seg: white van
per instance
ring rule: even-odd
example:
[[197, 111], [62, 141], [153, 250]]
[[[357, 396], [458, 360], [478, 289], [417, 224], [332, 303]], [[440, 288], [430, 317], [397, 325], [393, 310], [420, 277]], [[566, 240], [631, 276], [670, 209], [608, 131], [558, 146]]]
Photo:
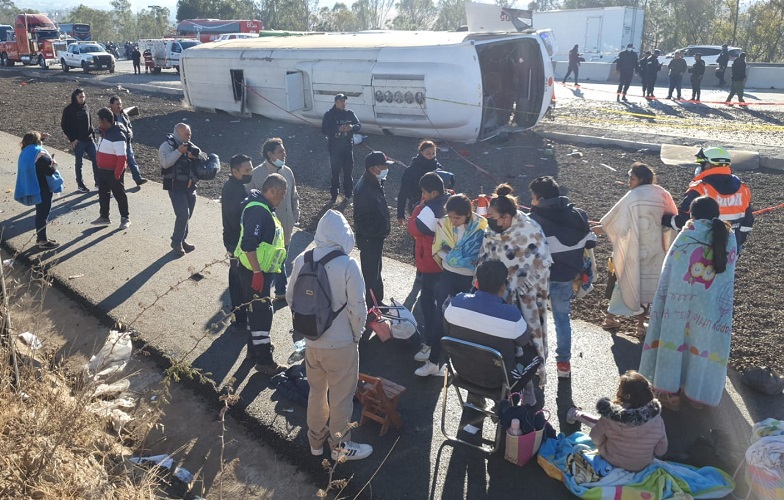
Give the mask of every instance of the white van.
[[[154, 73], [160, 73], [162, 69], [175, 69], [179, 74], [180, 68], [180, 58], [182, 53], [186, 50], [201, 44], [200, 41], [193, 39], [173, 39], [164, 38], [160, 39], [142, 39], [138, 41], [139, 50], [142, 54], [146, 65], [150, 59], [152, 64], [148, 68]], [[144, 54], [149, 51], [148, 55]]]

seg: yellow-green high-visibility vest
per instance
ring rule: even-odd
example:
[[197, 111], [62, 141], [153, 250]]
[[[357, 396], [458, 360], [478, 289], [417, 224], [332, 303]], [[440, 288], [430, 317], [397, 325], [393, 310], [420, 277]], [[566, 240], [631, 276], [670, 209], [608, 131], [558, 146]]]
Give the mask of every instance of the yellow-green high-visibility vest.
[[267, 273], [277, 273], [281, 270], [286, 258], [286, 252], [283, 229], [279, 220], [266, 204], [256, 201], [251, 201], [246, 205], [242, 211], [240, 236], [234, 255], [246, 269], [253, 270], [247, 257], [246, 252], [242, 250], [240, 246], [244, 236], [244, 221], [245, 211], [249, 208], [257, 206], [261, 206], [270, 213], [275, 224], [275, 235], [272, 243], [262, 242], [256, 250], [256, 254], [261, 271]]

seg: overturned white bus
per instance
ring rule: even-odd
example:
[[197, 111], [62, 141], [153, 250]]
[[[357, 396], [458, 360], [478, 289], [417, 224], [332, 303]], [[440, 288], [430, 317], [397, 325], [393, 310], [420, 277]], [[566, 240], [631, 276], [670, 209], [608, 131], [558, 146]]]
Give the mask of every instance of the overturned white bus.
[[333, 104], [335, 94], [342, 93], [348, 95], [348, 107], [356, 113], [365, 132], [417, 137], [425, 136], [468, 142], [487, 139], [504, 131], [525, 129], [535, 126], [550, 106], [553, 91], [552, 40], [549, 32], [528, 31], [520, 33], [420, 32], [383, 31], [333, 34], [301, 34], [297, 36], [274, 36], [218, 42], [195, 47], [183, 53], [181, 61], [181, 78], [187, 102], [195, 108], [258, 115], [293, 122], [305, 121], [319, 126], [323, 115]]

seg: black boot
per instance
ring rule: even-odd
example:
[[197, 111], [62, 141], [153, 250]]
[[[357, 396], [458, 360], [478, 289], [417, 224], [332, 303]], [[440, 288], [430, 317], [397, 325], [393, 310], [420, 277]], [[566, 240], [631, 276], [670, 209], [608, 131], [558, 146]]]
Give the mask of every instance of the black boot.
[[272, 344], [263, 344], [259, 345], [249, 345], [249, 352], [252, 356], [255, 363], [255, 369], [259, 372], [271, 376], [285, 371], [289, 366], [277, 364], [274, 360], [272, 354], [274, 350]]

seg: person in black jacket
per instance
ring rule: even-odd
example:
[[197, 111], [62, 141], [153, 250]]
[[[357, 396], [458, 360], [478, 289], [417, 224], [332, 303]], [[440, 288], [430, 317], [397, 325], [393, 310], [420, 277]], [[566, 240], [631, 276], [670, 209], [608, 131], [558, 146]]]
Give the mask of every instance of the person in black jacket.
[[732, 100], [733, 96], [737, 94], [739, 103], [744, 103], [744, 88], [747, 75], [746, 54], [745, 52], [741, 52], [737, 58], [733, 62], [731, 69], [731, 89], [726, 101], [729, 104]]
[[645, 51], [643, 55], [639, 60], [638, 65], [638, 71], [640, 75], [641, 80], [642, 92], [643, 97], [647, 97], [648, 81], [648, 66], [647, 64], [648, 60], [652, 55], [651, 51]]
[[553, 260], [550, 270], [549, 294], [557, 338], [556, 359], [558, 377], [570, 377], [571, 339], [571, 329], [570, 318], [574, 279], [582, 272], [584, 257], [584, 249], [595, 247], [596, 236], [591, 232], [586, 213], [569, 202], [567, 196], [561, 196], [559, 186], [551, 175], [535, 178], [529, 185], [532, 197], [530, 218], [540, 224], [546, 237]]
[[375, 296], [377, 302], [381, 303], [384, 297], [384, 288], [381, 275], [382, 269], [382, 258], [383, 244], [391, 229], [390, 215], [383, 187], [383, 183], [388, 171], [388, 166], [394, 163], [388, 160], [385, 154], [379, 151], [374, 151], [365, 157], [365, 172], [358, 182], [355, 190], [354, 213], [354, 230], [360, 254], [361, 269], [366, 285], [366, 301], [369, 307], [373, 304], [371, 290]]
[[61, 121], [61, 127], [68, 139], [73, 150], [75, 158], [75, 167], [77, 186], [77, 191], [84, 193], [91, 191], [86, 186], [83, 180], [82, 171], [83, 157], [86, 152], [92, 164], [94, 185], [97, 184], [96, 146], [94, 140], [94, 133], [89, 108], [86, 103], [86, 96], [83, 89], [77, 88], [71, 93], [71, 103], [63, 109]]
[[620, 53], [616, 64], [616, 68], [619, 73], [620, 79], [616, 99], [619, 100], [627, 101], [626, 95], [630, 86], [635, 71], [638, 67], [638, 59], [637, 54], [634, 50], [632, 44], [628, 44], [626, 50]]
[[578, 77], [580, 61], [580, 55], [578, 50], [578, 46], [576, 43], [573, 48], [569, 51], [568, 55], [569, 59], [567, 72], [563, 79], [562, 84], [566, 85], [566, 81], [569, 77], [572, 72], [574, 73], [575, 81], [575, 86], [579, 88]]
[[347, 95], [343, 94], [336, 94], [333, 107], [324, 114], [321, 130], [326, 137], [330, 157], [331, 173], [331, 194], [333, 204], [337, 199], [341, 171], [343, 175], [343, 192], [344, 198], [348, 199], [352, 197], [353, 181], [352, 173], [354, 164], [353, 153], [353, 135], [361, 129], [361, 125], [354, 112], [346, 108]]
[[232, 157], [230, 161], [230, 176], [223, 186], [221, 196], [221, 206], [223, 226], [223, 243], [230, 256], [229, 282], [229, 291], [233, 316], [233, 320], [229, 328], [235, 331], [243, 333], [247, 330], [247, 308], [244, 304], [242, 287], [239, 278], [238, 261], [234, 254], [239, 241], [242, 209], [242, 203], [246, 196], [245, 185], [251, 182], [252, 178], [253, 167], [251, 158], [243, 154], [239, 154]]
[[726, 69], [729, 63], [729, 53], [727, 44], [723, 44], [721, 51], [717, 59], [717, 63], [718, 67], [715, 72], [715, 76], [719, 79], [718, 85], [723, 87], [726, 83], [725, 76]]
[[662, 67], [658, 60], [658, 56], [662, 53], [657, 48], [652, 55], [646, 59], [646, 66], [645, 70], [647, 87], [644, 93], [645, 99], [651, 99], [655, 98], [654, 93], [655, 86], [658, 75], [658, 73]]
[[130, 58], [132, 59], [133, 64], [134, 74], [141, 74], [141, 69], [140, 64], [142, 55], [139, 49], [137, 44], [133, 49], [130, 54]]
[[702, 58], [702, 53], [695, 53], [695, 64], [688, 70], [691, 75], [692, 96], [690, 100], [699, 102], [701, 97], [701, 84], [705, 71], [705, 62]]
[[419, 144], [418, 151], [418, 155], [413, 158], [410, 165], [404, 172], [401, 179], [400, 189], [397, 202], [397, 218], [400, 225], [404, 225], [406, 220], [406, 212], [411, 213], [413, 209], [420, 201], [422, 197], [422, 192], [419, 183], [420, 180], [425, 174], [443, 168], [436, 158], [437, 150], [435, 143], [429, 140], [424, 140]]

